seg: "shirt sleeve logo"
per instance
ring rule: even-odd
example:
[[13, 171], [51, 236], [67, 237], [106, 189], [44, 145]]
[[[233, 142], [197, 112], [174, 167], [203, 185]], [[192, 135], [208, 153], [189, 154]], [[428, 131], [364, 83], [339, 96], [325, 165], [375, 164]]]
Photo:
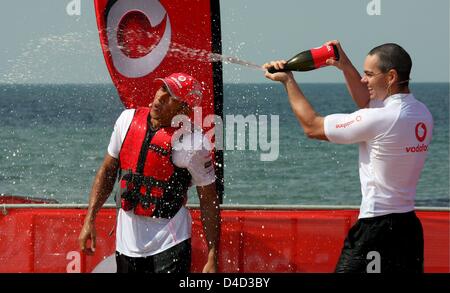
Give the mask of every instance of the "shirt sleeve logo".
[[419, 122], [415, 127], [415, 133], [416, 137], [419, 142], [423, 142], [425, 140], [427, 133], [427, 129], [425, 123], [421, 122]]
[[335, 125], [336, 129], [343, 128], [345, 129], [346, 128], [350, 126], [354, 123], [356, 122], [360, 122], [362, 119], [361, 115], [357, 115], [355, 119], [352, 119], [352, 120], [345, 123], [337, 124]]

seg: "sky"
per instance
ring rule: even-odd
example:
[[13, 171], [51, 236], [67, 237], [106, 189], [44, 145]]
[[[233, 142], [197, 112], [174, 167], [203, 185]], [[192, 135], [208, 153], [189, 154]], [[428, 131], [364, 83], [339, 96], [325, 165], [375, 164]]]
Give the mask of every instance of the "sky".
[[[299, 52], [322, 45], [327, 40], [338, 39], [357, 69], [361, 72], [365, 56], [371, 48], [386, 42], [397, 42], [409, 52], [413, 60], [412, 82], [449, 82], [449, 53], [450, 49], [449, 32], [449, 0], [338, 0], [220, 0], [223, 54], [258, 64], [277, 59], [287, 59]], [[111, 83], [100, 47], [92, 0], [80, 0], [80, 15], [69, 16], [65, 8], [72, 0], [3, 0], [0, 12], [0, 34], [2, 38], [0, 49], [0, 83]], [[263, 72], [232, 64], [223, 64], [224, 83], [254, 83], [271, 82], [264, 78]], [[306, 73], [296, 73], [298, 82], [345, 82], [337, 68], [330, 67]], [[380, 15], [368, 15], [375, 12]]]

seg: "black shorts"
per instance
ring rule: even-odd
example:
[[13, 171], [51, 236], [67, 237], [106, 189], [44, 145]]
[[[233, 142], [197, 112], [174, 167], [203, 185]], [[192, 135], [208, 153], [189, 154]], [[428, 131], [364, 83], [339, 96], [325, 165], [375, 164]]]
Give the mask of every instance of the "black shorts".
[[191, 260], [191, 241], [188, 239], [158, 254], [146, 257], [130, 257], [122, 254], [116, 251], [117, 272], [120, 273], [180, 273], [184, 274], [190, 272]]
[[[364, 273], [368, 272], [393, 273], [423, 273], [424, 248], [423, 231], [421, 223], [414, 211], [406, 213], [392, 214], [358, 220], [356, 224], [350, 229], [336, 267], [335, 272], [340, 273]], [[378, 269], [374, 267], [376, 259], [378, 259]]]

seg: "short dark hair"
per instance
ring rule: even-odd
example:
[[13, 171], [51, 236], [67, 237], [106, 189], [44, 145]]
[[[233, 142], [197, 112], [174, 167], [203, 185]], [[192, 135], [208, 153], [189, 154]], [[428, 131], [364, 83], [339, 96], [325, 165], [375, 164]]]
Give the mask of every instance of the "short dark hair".
[[408, 86], [410, 78], [410, 74], [412, 66], [412, 61], [410, 55], [402, 47], [397, 44], [393, 43], [387, 43], [376, 47], [371, 50], [368, 55], [377, 55], [379, 59], [379, 69], [385, 73], [394, 68], [397, 72], [399, 77], [399, 81], [402, 86]]

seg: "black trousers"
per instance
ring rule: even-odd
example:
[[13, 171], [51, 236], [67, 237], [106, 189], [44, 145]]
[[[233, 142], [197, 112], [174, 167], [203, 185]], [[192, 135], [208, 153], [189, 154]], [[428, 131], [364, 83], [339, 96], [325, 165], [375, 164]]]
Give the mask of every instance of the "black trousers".
[[377, 217], [358, 220], [356, 224], [350, 229], [336, 267], [335, 272], [340, 273], [365, 273], [374, 269], [374, 260], [378, 256], [380, 273], [423, 273], [424, 250], [423, 229], [420, 221], [417, 217], [414, 211], [406, 213], [384, 215]]
[[184, 274], [190, 272], [191, 260], [191, 241], [188, 239], [158, 254], [146, 257], [130, 257], [116, 252], [117, 273], [180, 273]]

